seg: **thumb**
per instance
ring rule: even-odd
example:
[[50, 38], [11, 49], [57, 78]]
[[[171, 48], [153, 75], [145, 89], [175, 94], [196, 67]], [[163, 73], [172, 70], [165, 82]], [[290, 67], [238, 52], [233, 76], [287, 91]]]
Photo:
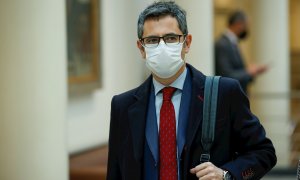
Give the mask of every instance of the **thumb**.
[[195, 173], [195, 168], [191, 168], [193, 169], [190, 169], [190, 173], [195, 174], [196, 172]]

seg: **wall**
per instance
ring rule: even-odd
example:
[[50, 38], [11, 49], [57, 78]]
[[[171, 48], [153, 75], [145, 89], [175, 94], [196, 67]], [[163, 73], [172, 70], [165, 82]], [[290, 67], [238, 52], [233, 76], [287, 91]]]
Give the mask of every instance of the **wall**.
[[110, 0], [103, 0], [100, 5], [101, 21], [100, 27], [101, 33], [100, 37], [101, 47], [100, 54], [101, 62], [101, 71], [102, 87], [89, 94], [79, 96], [70, 98], [68, 102], [67, 118], [68, 124], [68, 148], [70, 153], [76, 152], [106, 143], [108, 139], [110, 111], [110, 104], [112, 96], [136, 87], [144, 80], [144, 65], [136, 45], [137, 36], [136, 31], [136, 23], [141, 4], [138, 0], [132, 0], [130, 4], [125, 0], [112, 1]]

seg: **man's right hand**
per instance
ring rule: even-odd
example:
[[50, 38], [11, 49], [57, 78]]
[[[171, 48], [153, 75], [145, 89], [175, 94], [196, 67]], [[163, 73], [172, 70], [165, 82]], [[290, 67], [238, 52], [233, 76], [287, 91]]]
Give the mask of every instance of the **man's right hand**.
[[250, 75], [254, 77], [267, 71], [268, 70], [268, 66], [266, 65], [261, 65], [251, 64], [247, 69], [247, 71]]

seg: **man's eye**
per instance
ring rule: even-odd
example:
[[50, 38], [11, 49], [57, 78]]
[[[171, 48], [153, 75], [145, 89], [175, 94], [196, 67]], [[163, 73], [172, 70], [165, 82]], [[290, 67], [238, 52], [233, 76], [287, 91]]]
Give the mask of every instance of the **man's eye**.
[[166, 42], [177, 42], [178, 40], [178, 36], [167, 36], [164, 38]]
[[158, 43], [159, 39], [158, 41], [158, 38], [146, 38], [145, 41], [146, 44], [154, 44]]

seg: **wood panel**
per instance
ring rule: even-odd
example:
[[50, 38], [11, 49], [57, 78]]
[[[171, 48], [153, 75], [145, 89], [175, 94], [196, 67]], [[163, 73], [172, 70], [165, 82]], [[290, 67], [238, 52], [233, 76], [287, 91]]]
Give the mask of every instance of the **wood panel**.
[[104, 147], [99, 147], [95, 149], [80, 153], [81, 154], [72, 155], [70, 158], [70, 170], [69, 174], [70, 176], [70, 180], [105, 180], [106, 176], [107, 165], [108, 147], [106, 146], [102, 146]]
[[[294, 126], [293, 132], [291, 134], [291, 156], [290, 158], [291, 166], [296, 166], [300, 158], [300, 99], [299, 95], [295, 95], [297, 96], [292, 97], [291, 100], [291, 118], [293, 122]], [[299, 94], [300, 90], [300, 51], [292, 51], [291, 54], [291, 62], [290, 66], [291, 80], [291, 91], [293, 92], [297, 92], [297, 94]]]

